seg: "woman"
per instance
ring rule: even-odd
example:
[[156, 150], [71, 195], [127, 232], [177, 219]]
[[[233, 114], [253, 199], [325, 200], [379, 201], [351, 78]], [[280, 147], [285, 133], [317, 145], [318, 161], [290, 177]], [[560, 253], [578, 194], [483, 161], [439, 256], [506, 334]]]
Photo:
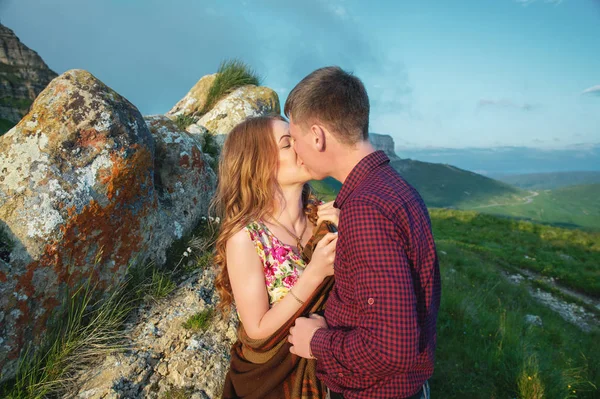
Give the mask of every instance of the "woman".
[[313, 249], [312, 258], [308, 263], [302, 259], [303, 248], [311, 237], [314, 228], [321, 220], [328, 219], [337, 224], [337, 210], [330, 204], [316, 204], [307, 182], [312, 177], [294, 152], [287, 122], [280, 116], [250, 118], [234, 128], [225, 141], [219, 165], [219, 184], [213, 205], [221, 218], [221, 230], [217, 240], [215, 262], [220, 269], [215, 284], [221, 298], [219, 306], [223, 311], [228, 310], [234, 300], [240, 321], [238, 341], [232, 348], [231, 366], [224, 387], [223, 398], [325, 398], [325, 388], [315, 377], [315, 360], [302, 359], [289, 353], [287, 331], [298, 316], [323, 309], [326, 297], [332, 285], [333, 265], [337, 235], [333, 233], [325, 234]]

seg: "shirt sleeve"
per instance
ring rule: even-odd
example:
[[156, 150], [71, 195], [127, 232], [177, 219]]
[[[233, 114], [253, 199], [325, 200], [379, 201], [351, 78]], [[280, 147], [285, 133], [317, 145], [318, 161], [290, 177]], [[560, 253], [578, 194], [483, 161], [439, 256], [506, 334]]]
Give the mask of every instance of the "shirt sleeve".
[[343, 211], [344, 222], [343, 226], [344, 248], [347, 258], [344, 268], [348, 267], [349, 278], [355, 281], [355, 298], [358, 309], [358, 318], [355, 327], [351, 329], [321, 329], [316, 331], [311, 342], [311, 351], [319, 359], [319, 368], [327, 374], [334, 374], [340, 377], [356, 374], [366, 374], [378, 377], [385, 377], [393, 374], [407, 372], [417, 359], [418, 353], [419, 331], [416, 300], [409, 262], [405, 250], [407, 246], [406, 239], [395, 224], [389, 219], [372, 203], [360, 202], [349, 207]]

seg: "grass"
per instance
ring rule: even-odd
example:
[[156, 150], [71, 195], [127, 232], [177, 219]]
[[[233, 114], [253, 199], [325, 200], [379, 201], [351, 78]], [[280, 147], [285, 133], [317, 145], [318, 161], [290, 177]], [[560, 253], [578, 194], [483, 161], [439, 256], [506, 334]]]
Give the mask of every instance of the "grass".
[[[600, 355], [600, 348], [597, 344], [600, 336], [597, 330], [591, 333], [585, 333], [565, 321], [552, 311], [532, 300], [525, 287], [512, 285], [502, 275], [498, 263], [502, 258], [483, 256], [478, 252], [456, 245], [456, 240], [437, 239], [443, 290], [441, 307], [438, 318], [436, 368], [431, 384], [433, 397], [456, 398], [592, 398], [597, 397], [600, 380], [600, 364], [596, 361]], [[528, 325], [523, 321], [527, 314], [539, 315], [543, 321], [543, 327]], [[477, 228], [473, 228], [473, 234], [477, 236]]]
[[[198, 264], [205, 268], [212, 258], [211, 252], [217, 230], [215, 223], [205, 218], [193, 230], [191, 235], [175, 242], [167, 253], [167, 266], [160, 269], [151, 263], [143, 265], [136, 263], [135, 259], [128, 265], [125, 280], [101, 297], [89, 279], [72, 293], [66, 292], [64, 301], [59, 311], [52, 315], [43, 341], [35, 351], [29, 347], [19, 358], [16, 377], [0, 385], [0, 397], [8, 399], [30, 399], [62, 397], [70, 392], [76, 391], [75, 380], [77, 372], [104, 358], [106, 354], [125, 349], [126, 335], [123, 325], [127, 316], [143, 302], [149, 299], [163, 298], [171, 293], [175, 288], [174, 280], [181, 271], [178, 267], [184, 260], [188, 260], [198, 252]], [[210, 321], [210, 315], [206, 313], [190, 321], [191, 328], [202, 328]], [[182, 251], [182, 247], [187, 247], [186, 252]]]
[[200, 114], [204, 114], [211, 110], [217, 102], [225, 96], [241, 86], [248, 85], [260, 85], [261, 79], [254, 70], [249, 67], [246, 63], [236, 59], [223, 61], [219, 68], [215, 79], [209, 90], [205, 104]]
[[188, 126], [196, 122], [197, 120], [198, 119], [190, 115], [181, 114], [176, 117], [174, 121], [178, 128], [185, 131]]
[[168, 295], [175, 290], [176, 286], [168, 273], [155, 269], [154, 268], [152, 275], [151, 283], [150, 285], [151, 289], [148, 294], [155, 299], [160, 299], [164, 298]]
[[211, 319], [214, 315], [214, 311], [211, 309], [207, 309], [197, 313], [190, 317], [187, 321], [182, 324], [183, 328], [191, 330], [195, 332], [204, 331], [209, 327]]
[[203, 133], [203, 143], [202, 150], [204, 154], [208, 154], [212, 158], [209, 162], [209, 164], [216, 174], [217, 170], [218, 172], [219, 157], [221, 149], [217, 142], [214, 134], [208, 131]]
[[546, 277], [553, 277], [557, 283], [592, 296], [600, 297], [600, 233], [554, 227], [506, 218], [502, 218], [473, 212], [439, 209], [431, 209], [431, 214], [433, 229], [436, 240], [450, 240], [460, 247], [479, 254], [486, 259], [492, 259], [505, 268], [514, 270], [519, 268], [532, 270]]
[[102, 299], [98, 297], [95, 284], [89, 279], [73, 292], [65, 292], [63, 303], [58, 312], [54, 314], [48, 327], [47, 333], [38, 350], [34, 352], [30, 346], [20, 358], [18, 364], [16, 378], [0, 386], [0, 394], [7, 399], [24, 399], [56, 397], [74, 388], [74, 375], [87, 364], [100, 359], [109, 352], [122, 349], [123, 335], [121, 327], [130, 311], [135, 308], [135, 299], [128, 294], [131, 279], [119, 285]]
[[587, 184], [560, 188], [555, 190], [539, 191], [537, 196], [532, 198], [532, 202], [526, 204], [522, 202], [513, 205], [497, 206], [480, 209], [478, 211], [494, 214], [507, 215], [559, 226], [575, 228], [582, 228], [600, 231], [600, 200], [600, 184]]
[[192, 393], [191, 389], [187, 388], [172, 387], [169, 391], [165, 392], [161, 398], [162, 399], [189, 399]]

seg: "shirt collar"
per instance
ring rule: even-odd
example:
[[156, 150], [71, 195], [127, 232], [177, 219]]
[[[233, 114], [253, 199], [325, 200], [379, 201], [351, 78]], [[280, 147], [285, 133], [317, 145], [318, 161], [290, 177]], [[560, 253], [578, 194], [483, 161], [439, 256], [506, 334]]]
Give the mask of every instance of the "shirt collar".
[[390, 160], [386, 154], [381, 150], [372, 153], [366, 156], [355, 166], [347, 177], [340, 190], [334, 203], [334, 208], [341, 208], [349, 196], [357, 187], [369, 174], [373, 170], [383, 164], [390, 162]]

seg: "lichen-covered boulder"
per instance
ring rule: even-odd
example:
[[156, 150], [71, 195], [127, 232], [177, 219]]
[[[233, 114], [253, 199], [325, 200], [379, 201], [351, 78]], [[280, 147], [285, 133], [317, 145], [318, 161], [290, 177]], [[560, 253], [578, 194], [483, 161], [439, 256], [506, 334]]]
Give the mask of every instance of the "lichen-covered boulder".
[[0, 138], [0, 276], [0, 369], [3, 379], [12, 377], [18, 356], [27, 343], [40, 343], [52, 311], [62, 302], [65, 287], [74, 287], [90, 278], [100, 290], [108, 290], [124, 277], [127, 268], [131, 263], [152, 260], [159, 264], [164, 263], [166, 250], [175, 240], [191, 230], [207, 207], [214, 188], [214, 172], [206, 165], [197, 140], [186, 132], [177, 132], [170, 121], [151, 120], [151, 130], [135, 106], [85, 71], [72, 70], [54, 79], [35, 101], [29, 113], [10, 131]]
[[261, 86], [247, 85], [237, 89], [222, 99], [207, 113], [198, 120], [196, 124], [204, 127], [218, 138], [218, 142], [222, 144], [226, 135], [238, 124], [247, 118], [253, 116], [259, 116], [269, 114], [280, 114], [280, 108], [279, 99], [276, 92], [269, 88]]
[[179, 101], [166, 115], [170, 117], [176, 117], [180, 115], [190, 116], [198, 114], [203, 108], [206, 102], [208, 92], [215, 79], [218, 74], [210, 74], [202, 77], [192, 88], [186, 95], [186, 96]]
[[4, 377], [13, 373], [15, 361], [26, 343], [38, 343], [45, 330], [48, 317], [61, 302], [64, 288], [73, 286], [90, 276], [102, 290], [122, 277], [130, 259], [147, 249], [149, 230], [148, 217], [156, 212], [157, 204], [153, 181], [154, 146], [152, 136], [138, 110], [129, 102], [85, 71], [72, 70], [54, 79], [35, 101], [29, 113], [12, 129], [0, 139], [0, 217], [3, 233], [10, 243], [10, 251], [5, 251], [4, 259], [7, 270], [1, 270], [0, 289], [0, 335], [5, 340], [0, 348], [0, 366]]
[[[163, 114], [144, 117], [155, 140], [155, 160], [154, 183], [159, 203], [159, 211], [155, 234], [157, 241], [153, 247], [161, 249], [161, 257], [173, 241], [173, 238], [178, 239], [191, 230], [202, 216], [207, 214], [208, 206], [214, 192], [216, 184], [216, 175], [209, 165], [206, 158], [201, 149], [202, 142], [198, 136], [179, 129], [176, 124]], [[163, 263], [165, 259], [160, 259], [159, 263]]]

